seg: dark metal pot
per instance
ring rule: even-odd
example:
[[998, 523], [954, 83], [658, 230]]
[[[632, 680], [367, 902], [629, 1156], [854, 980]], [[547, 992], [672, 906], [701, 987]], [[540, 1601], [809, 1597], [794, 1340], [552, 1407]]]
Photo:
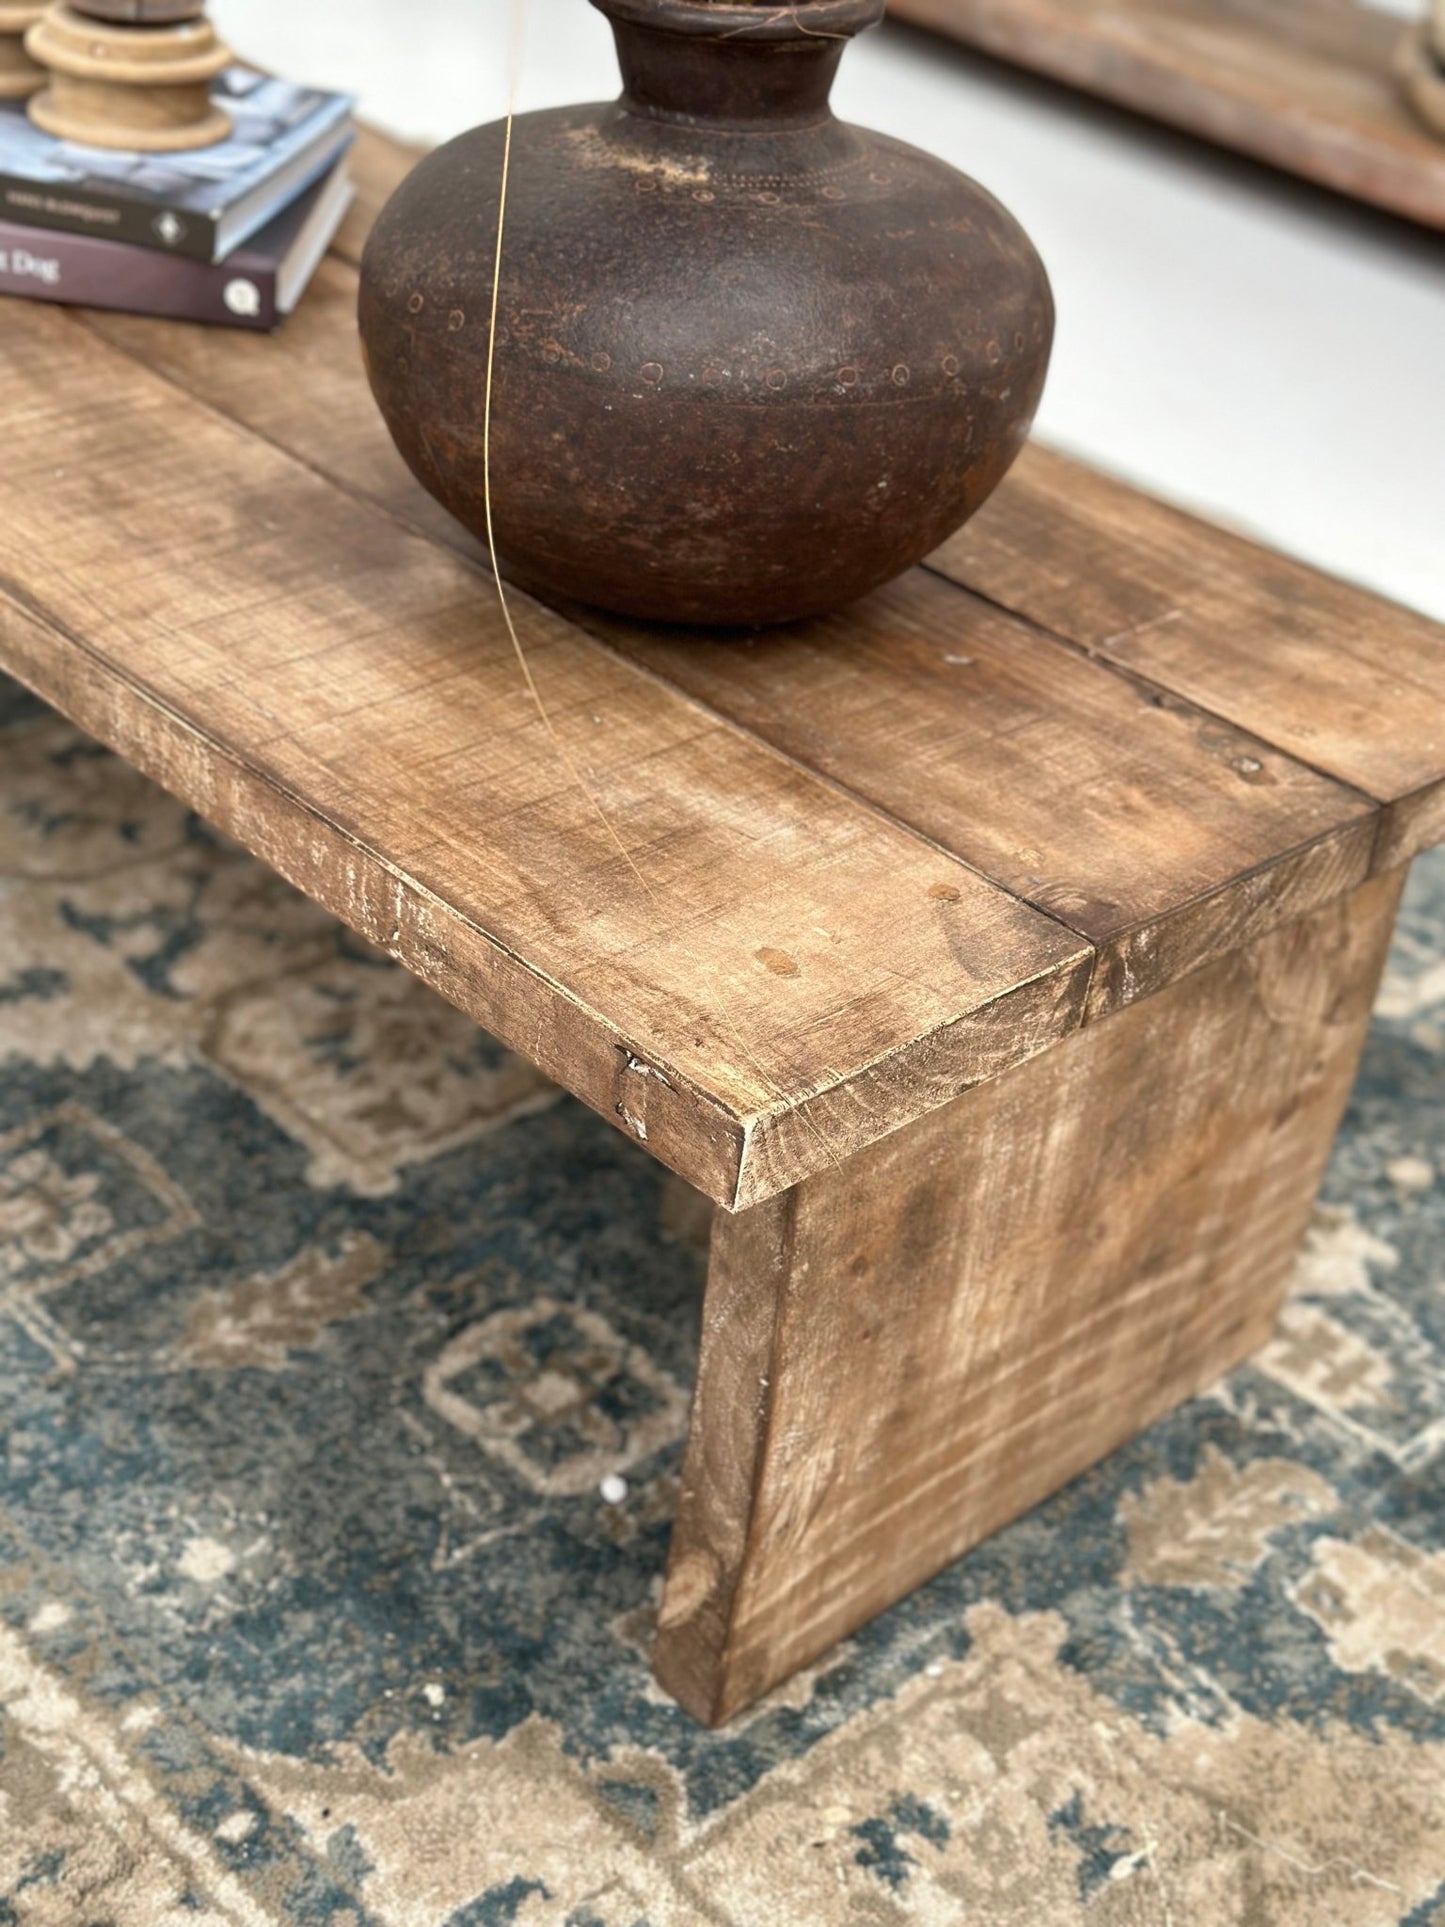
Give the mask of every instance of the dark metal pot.
[[[541, 590], [642, 617], [720, 625], [765, 624], [838, 608], [919, 560], [981, 505], [1017, 455], [1036, 409], [1051, 346], [1053, 311], [1046, 275], [1025, 233], [987, 192], [935, 158], [832, 117], [827, 95], [846, 39], [878, 18], [882, 0], [802, 0], [783, 10], [759, 0], [595, 0], [612, 21], [625, 87], [619, 102], [530, 113], [515, 121], [503, 241], [491, 442], [494, 529], [506, 571]], [[426, 487], [468, 528], [483, 535], [483, 414], [503, 124], [468, 132], [421, 162], [381, 213], [363, 261], [359, 318], [373, 391], [401, 453]]]

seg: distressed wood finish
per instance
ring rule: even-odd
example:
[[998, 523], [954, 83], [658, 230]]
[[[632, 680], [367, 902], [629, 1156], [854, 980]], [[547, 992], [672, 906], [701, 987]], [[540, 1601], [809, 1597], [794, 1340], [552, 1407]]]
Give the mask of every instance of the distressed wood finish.
[[[1099, 953], [1087, 1013], [1093, 1018], [1149, 993], [1290, 915], [1353, 887], [1370, 869], [1376, 832], [1374, 803], [1207, 712], [1078, 653], [924, 571], [916, 571], [850, 610], [798, 633], [721, 641], [584, 619], [619, 649], [803, 762], [867, 797], [1092, 942]], [[822, 678], [831, 690], [827, 704], [813, 699]]]
[[549, 711], [531, 706], [483, 554], [408, 477], [370, 405], [354, 340], [355, 262], [368, 218], [411, 157], [369, 135], [357, 145], [361, 206], [286, 332], [273, 339], [14, 303], [0, 307], [0, 372], [11, 400], [0, 494], [0, 662], [544, 1068], [717, 1204], [701, 1379], [660, 1649], [664, 1677], [705, 1717], [722, 1717], [1161, 1411], [1263, 1336], [1347, 1085], [1404, 857], [1445, 834], [1445, 656], [1440, 629], [1034, 449], [978, 520], [920, 569], [838, 618], [745, 639], [646, 630], [512, 594], [519, 636]]
[[659, 1679], [702, 1720], [722, 1721], [1254, 1349], [1268, 1335], [1354, 1073], [1403, 878], [1397, 871], [1239, 951], [779, 1198], [714, 1226], [698, 1389], [657, 1645]]
[[1393, 65], [1407, 22], [1355, 0], [887, 0], [893, 15], [1432, 228], [1445, 228], [1445, 148], [1409, 110]]
[[38, 91], [46, 82], [46, 70], [26, 52], [25, 35], [38, 22], [45, 10], [46, 0], [0, 0], [0, 100], [24, 100]]
[[211, 146], [229, 137], [234, 121], [210, 88], [233, 58], [204, 15], [168, 23], [97, 19], [56, 0], [25, 40], [28, 52], [47, 69], [47, 85], [30, 99], [28, 114], [36, 125], [64, 141], [151, 154], [174, 154]]
[[6, 315], [8, 376], [31, 398], [11, 429], [0, 553], [13, 608], [5, 644], [16, 672], [611, 1118], [720, 1202], [736, 1207], [792, 1181], [963, 1087], [1077, 1023], [1090, 965], [1088, 946], [936, 848], [732, 729], [518, 595], [515, 618], [551, 708], [552, 736], [530, 706], [490, 586], [473, 571], [88, 340], [64, 315], [34, 307]]
[[1384, 805], [1377, 867], [1390, 867], [1445, 837], [1445, 627], [1186, 514], [1051, 450], [1028, 448], [996, 500], [930, 559], [934, 568], [1099, 659], [1124, 667], [1174, 697], [1191, 702]]
[[[618, 650], [950, 850], [1098, 948], [1088, 1014], [1099, 1015], [1360, 880], [1371, 862], [1373, 798], [1321, 775], [1201, 706], [1165, 700], [1160, 688], [1104, 664], [1084, 664], [1028, 628], [916, 571], [852, 612], [748, 645], [636, 628], [575, 608], [571, 618]], [[198, 329], [155, 329], [124, 315], [93, 318], [109, 340], [150, 358], [191, 392], [480, 565], [476, 545], [411, 482], [368, 406], [355, 358], [326, 351], [356, 300], [351, 269], [333, 260], [295, 321], [296, 358], [264, 380], [265, 341], [221, 345]], [[371, 140], [357, 155], [363, 194], [374, 203], [400, 170], [395, 153]], [[989, 807], [1002, 789], [1013, 799], [1006, 816]], [[1196, 524], [1204, 548], [1229, 539]], [[1375, 603], [1375, 622], [1389, 628], [1392, 613]]]

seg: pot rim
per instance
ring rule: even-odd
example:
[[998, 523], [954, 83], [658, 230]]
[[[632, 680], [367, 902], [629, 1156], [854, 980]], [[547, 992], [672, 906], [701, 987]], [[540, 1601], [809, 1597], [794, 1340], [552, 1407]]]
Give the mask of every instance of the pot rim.
[[803, 42], [828, 38], [847, 39], [877, 23], [883, 16], [884, 0], [792, 0], [776, 5], [767, 0], [591, 0], [609, 18], [664, 32], [749, 42], [770, 41]]

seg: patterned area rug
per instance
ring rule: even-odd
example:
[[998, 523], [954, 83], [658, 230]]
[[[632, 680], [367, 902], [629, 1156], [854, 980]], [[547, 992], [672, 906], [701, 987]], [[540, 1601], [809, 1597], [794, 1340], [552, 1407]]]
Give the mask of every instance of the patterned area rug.
[[703, 1260], [685, 1202], [644, 1154], [10, 683], [0, 687], [0, 1927], [891, 1927], [1215, 1927], [1429, 1927], [1445, 1909], [1445, 859], [1418, 865], [1363, 1070], [1280, 1335], [1263, 1355], [955, 1567], [726, 1731], [702, 1732], [650, 1685], [647, 1658], [693, 1364]]

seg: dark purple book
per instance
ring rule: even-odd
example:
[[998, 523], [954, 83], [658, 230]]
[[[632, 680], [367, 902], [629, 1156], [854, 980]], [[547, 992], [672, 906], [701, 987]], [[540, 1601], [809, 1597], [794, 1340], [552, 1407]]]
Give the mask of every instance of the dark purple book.
[[338, 228], [356, 191], [343, 162], [223, 261], [214, 264], [117, 241], [0, 221], [0, 295], [9, 295], [264, 331], [274, 328], [297, 303]]

